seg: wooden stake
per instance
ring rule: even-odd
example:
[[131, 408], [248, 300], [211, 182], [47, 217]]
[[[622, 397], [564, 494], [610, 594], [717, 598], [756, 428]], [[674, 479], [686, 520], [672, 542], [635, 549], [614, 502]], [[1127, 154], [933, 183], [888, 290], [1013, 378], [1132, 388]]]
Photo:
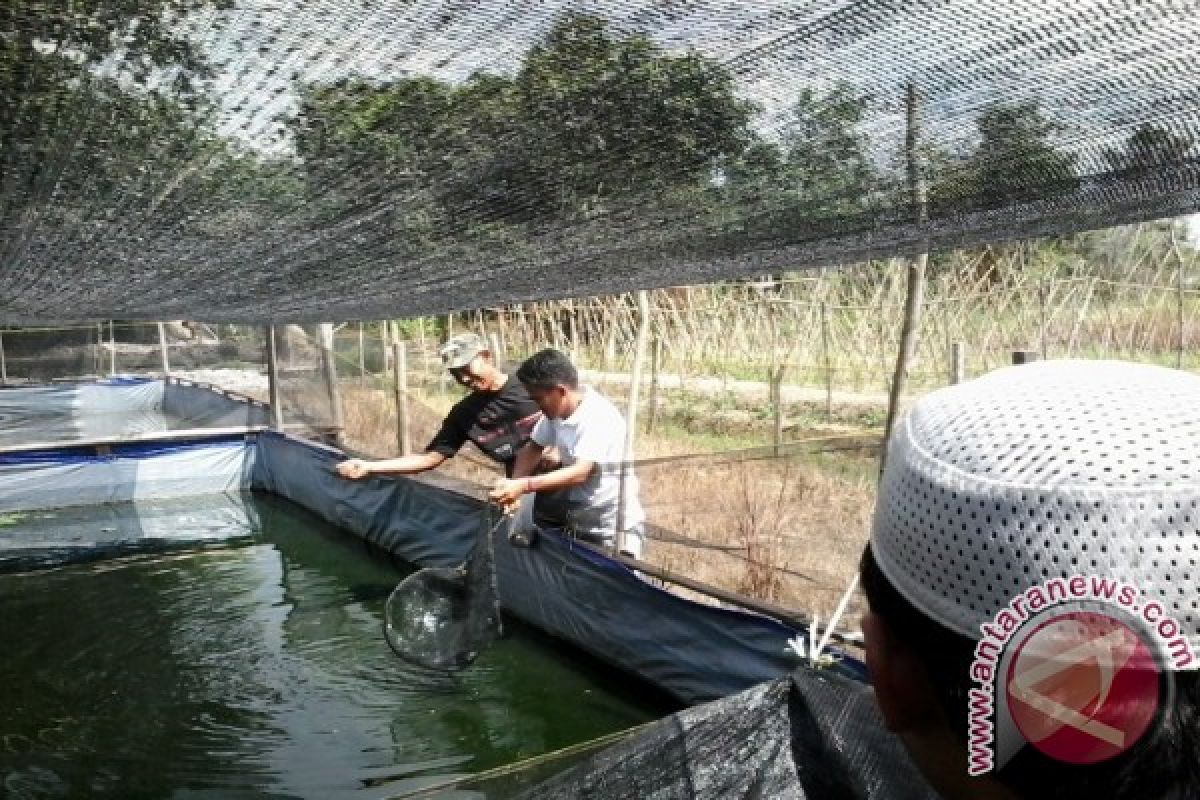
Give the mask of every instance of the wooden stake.
[[164, 322], [158, 322], [157, 325], [160, 348], [160, 353], [161, 369], [164, 379], [169, 376], [170, 371], [168, 350]]
[[658, 408], [659, 374], [661, 365], [662, 347], [661, 339], [655, 334], [652, 348], [651, 377], [648, 408], [647, 433], [653, 433], [656, 427]]
[[827, 422], [831, 422], [833, 417], [833, 372], [830, 346], [829, 319], [829, 311], [828, 302], [821, 302], [821, 320], [823, 357], [826, 383], [826, 414]]
[[407, 354], [407, 343], [401, 337], [398, 323], [395, 327], [392, 346], [393, 350], [394, 378], [393, 387], [397, 413], [397, 446], [400, 455], [407, 455], [411, 453], [411, 436], [408, 397]]
[[320, 351], [321, 366], [323, 374], [330, 405], [331, 425], [334, 441], [341, 445], [344, 432], [344, 416], [342, 403], [338, 387], [337, 374], [334, 352], [333, 327], [332, 323], [320, 323], [318, 327], [318, 344]]
[[[907, 269], [907, 283], [904, 318], [893, 378], [889, 394], [889, 402], [880, 461], [880, 474], [885, 466], [889, 441], [898, 413], [905, 387], [910, 362], [916, 349], [924, 296], [928, 252], [923, 252], [910, 262]], [[907, 124], [906, 147], [908, 181], [918, 226], [924, 228], [928, 220], [926, 189], [920, 168], [918, 150], [920, 139], [920, 98], [915, 84], [909, 84], [907, 90]]]
[[359, 384], [365, 387], [366, 383], [365, 333], [364, 326], [364, 322], [358, 321], [358, 350], [359, 372]]
[[269, 401], [271, 425], [273, 429], [281, 431], [283, 427], [283, 414], [279, 381], [276, 336], [276, 328], [271, 324], [265, 328], [268, 381]]
[[620, 469], [617, 524], [617, 530], [614, 539], [614, 551], [620, 551], [623, 547], [623, 540], [625, 529], [625, 493], [629, 463], [632, 459], [637, 428], [637, 419], [641, 383], [649, 334], [650, 317], [648, 293], [644, 290], [638, 290], [636, 297], [640, 317], [635, 342], [635, 348], [630, 387], [622, 461]]
[[493, 356], [494, 362], [498, 368], [503, 369], [506, 364], [506, 359], [501, 347], [499, 336], [494, 331], [488, 335], [489, 346]]

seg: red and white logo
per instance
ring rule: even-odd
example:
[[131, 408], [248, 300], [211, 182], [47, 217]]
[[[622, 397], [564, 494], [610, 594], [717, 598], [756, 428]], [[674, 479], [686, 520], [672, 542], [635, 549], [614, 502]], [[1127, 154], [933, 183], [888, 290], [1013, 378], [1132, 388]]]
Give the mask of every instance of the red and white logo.
[[1129, 625], [1110, 615], [1090, 610], [1061, 613], [1042, 622], [1017, 645], [1005, 679], [1008, 707], [1013, 720], [1025, 740], [1051, 758], [1073, 764], [1090, 764], [1113, 758], [1136, 744], [1155, 719], [1162, 701], [1161, 669], [1146, 642]]
[[1102, 576], [1073, 575], [1028, 587], [982, 625], [970, 672], [975, 686], [968, 689], [968, 775], [982, 775], [1007, 764], [1024, 746], [1032, 746], [1051, 759], [1085, 766], [1113, 758], [1135, 746], [1161, 717], [1160, 711], [1171, 702], [1174, 671], [1197, 669], [1198, 661], [1183, 627], [1169, 615], [1162, 602], [1145, 596], [1133, 585]]

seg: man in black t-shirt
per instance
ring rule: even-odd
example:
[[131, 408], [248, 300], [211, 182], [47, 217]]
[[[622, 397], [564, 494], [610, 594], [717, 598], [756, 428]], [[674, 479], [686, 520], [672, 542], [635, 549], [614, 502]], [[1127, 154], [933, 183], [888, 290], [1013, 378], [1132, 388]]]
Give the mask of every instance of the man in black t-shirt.
[[504, 466], [506, 475], [511, 477], [516, 455], [530, 437], [533, 427], [541, 418], [541, 413], [520, 382], [511, 379], [499, 369], [487, 345], [481, 337], [468, 333], [452, 337], [440, 351], [441, 360], [457, 382], [472, 391], [451, 409], [440, 428], [423, 453], [376, 461], [352, 459], [339, 463], [336, 468], [341, 477], [357, 480], [373, 474], [413, 474], [433, 469], [455, 455], [469, 439], [488, 457]]

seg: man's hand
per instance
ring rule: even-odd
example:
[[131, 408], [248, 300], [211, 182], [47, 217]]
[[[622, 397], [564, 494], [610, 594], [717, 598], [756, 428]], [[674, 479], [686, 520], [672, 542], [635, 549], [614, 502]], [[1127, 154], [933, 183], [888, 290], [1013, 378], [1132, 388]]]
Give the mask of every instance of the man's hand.
[[521, 496], [526, 493], [527, 483], [526, 479], [512, 480], [502, 478], [497, 480], [488, 496], [489, 500], [498, 504], [507, 515], [515, 512], [519, 504]]
[[350, 459], [339, 463], [335, 467], [337, 473], [342, 477], [353, 480], [358, 480], [370, 475], [370, 470], [366, 462], [360, 459]]

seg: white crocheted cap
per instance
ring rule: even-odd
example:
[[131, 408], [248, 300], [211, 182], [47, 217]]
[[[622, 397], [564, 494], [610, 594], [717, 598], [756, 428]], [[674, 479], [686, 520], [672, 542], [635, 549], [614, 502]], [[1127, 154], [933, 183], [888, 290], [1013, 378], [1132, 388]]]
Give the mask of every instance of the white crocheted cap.
[[980, 624], [989, 620], [1018, 593], [1052, 578], [1096, 574], [1130, 582], [1161, 603], [1200, 651], [1200, 377], [1172, 369], [1110, 361], [1049, 361], [998, 370], [979, 379], [931, 393], [916, 404], [894, 431], [873, 524], [872, 551], [881, 570], [900, 593], [927, 616], [972, 639], [980, 638]]

